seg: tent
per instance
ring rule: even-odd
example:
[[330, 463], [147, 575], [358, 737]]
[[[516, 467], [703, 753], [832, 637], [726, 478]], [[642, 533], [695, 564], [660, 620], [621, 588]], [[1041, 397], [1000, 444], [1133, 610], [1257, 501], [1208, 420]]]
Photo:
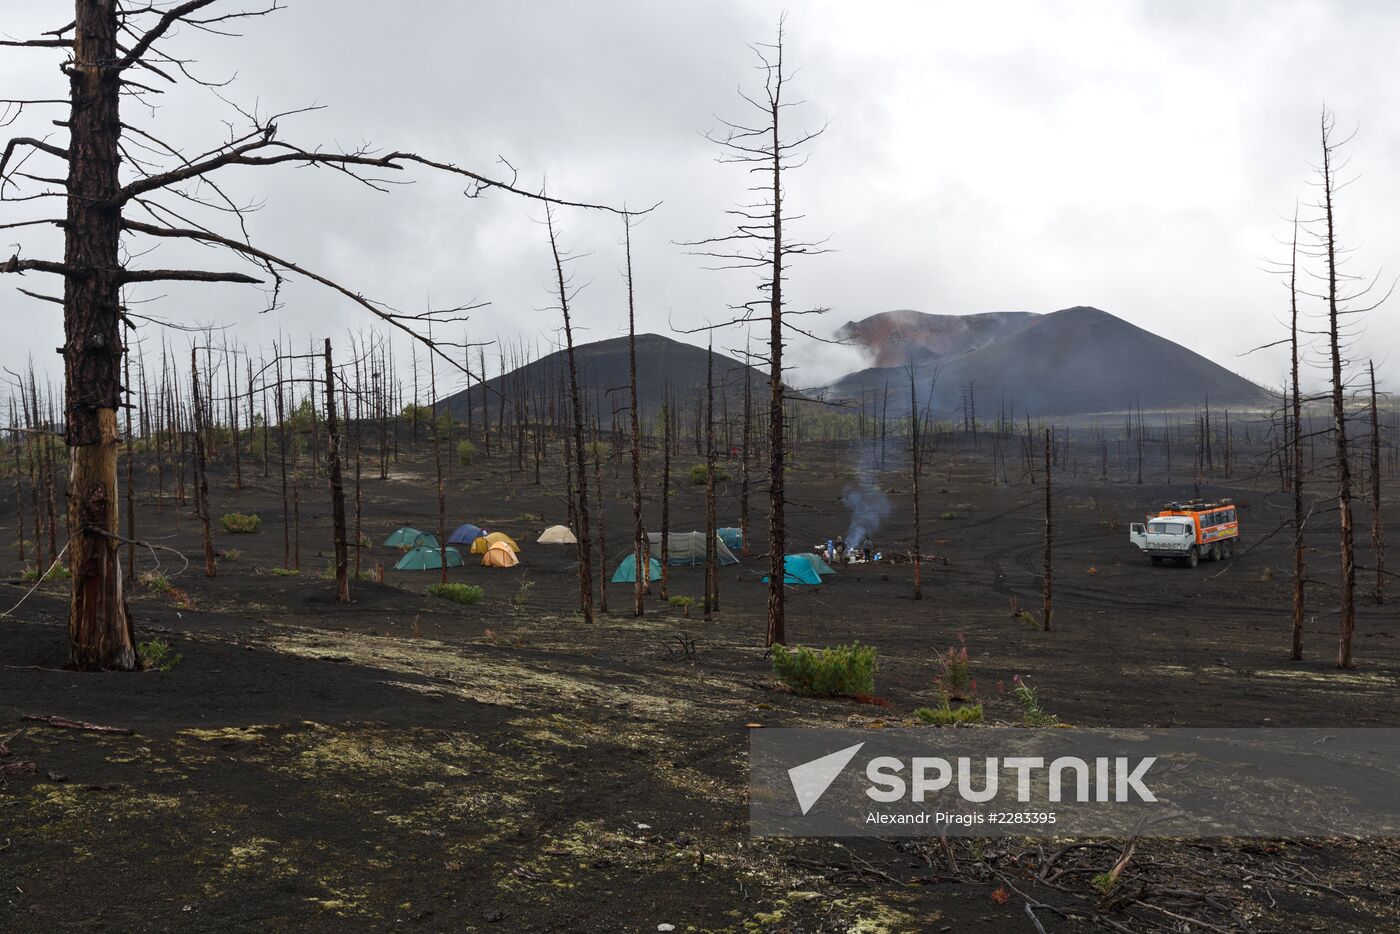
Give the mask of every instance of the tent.
[[[784, 583], [791, 585], [801, 584], [806, 585], [818, 585], [822, 583], [820, 574], [804, 554], [789, 554], [784, 557]], [[764, 576], [763, 581], [768, 583], [769, 577]]]
[[382, 544], [386, 547], [395, 547], [405, 549], [410, 548], [412, 542], [417, 536], [421, 534], [419, 530], [409, 527], [400, 527], [393, 532]]
[[[493, 532], [483, 536], [486, 543], [486, 550], [498, 543], [503, 543], [515, 553], [519, 553], [520, 549], [517, 543], [509, 536], [502, 532]], [[479, 553], [473, 547], [473, 553]]]
[[786, 556], [786, 558], [793, 558], [800, 559], [808, 563], [819, 576], [825, 576], [832, 575], [836, 573], [832, 567], [818, 554], [810, 552], [806, 552]]
[[[706, 543], [704, 534], [700, 532], [679, 532], [668, 534], [668, 547], [667, 564], [674, 566], [696, 566], [705, 564], [706, 554]], [[717, 535], [716, 546], [716, 563], [720, 566], [738, 564], [738, 560], [721, 539]], [[660, 551], [661, 535], [654, 532], [647, 534], [653, 553], [659, 555]]]
[[459, 526], [448, 539], [449, 544], [456, 544], [471, 545], [478, 538], [485, 534], [484, 530], [470, 523], [466, 523]]
[[[612, 583], [636, 583], [636, 560], [635, 555], [629, 554], [622, 560], [611, 579]], [[649, 580], [656, 581], [661, 579], [661, 564], [656, 558], [650, 558], [648, 572]]]
[[429, 532], [420, 532], [407, 543], [409, 549], [425, 548], [440, 549], [441, 543], [436, 534]]
[[727, 527], [717, 529], [717, 535], [727, 548], [733, 551], [742, 549], [743, 545], [743, 539], [742, 532], [739, 528]]
[[485, 567], [495, 567], [500, 568], [513, 567], [519, 564], [519, 560], [515, 552], [504, 542], [497, 542], [492, 544], [482, 556], [481, 565]]
[[[442, 568], [442, 549], [438, 547], [416, 547], [407, 552], [395, 566], [395, 570], [435, 570]], [[463, 559], [461, 554], [456, 548], [448, 547], [446, 551], [447, 567], [459, 567], [463, 565]]]
[[556, 525], [545, 529], [538, 539], [536, 543], [549, 544], [577, 544], [577, 539], [573, 532], [566, 526]]

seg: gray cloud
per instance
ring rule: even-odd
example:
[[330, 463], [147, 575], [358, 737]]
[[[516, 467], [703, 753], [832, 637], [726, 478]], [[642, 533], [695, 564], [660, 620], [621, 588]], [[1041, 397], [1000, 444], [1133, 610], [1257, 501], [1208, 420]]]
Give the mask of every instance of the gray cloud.
[[[1391, 51], [1400, 11], [1386, 3], [916, 3], [851, 4], [813, 1], [787, 4], [801, 126], [832, 124], [789, 189], [805, 235], [830, 238], [835, 252], [797, 265], [790, 280], [793, 305], [833, 308], [821, 330], [892, 307], [954, 313], [1095, 304], [1265, 382], [1278, 382], [1285, 367], [1280, 354], [1236, 355], [1276, 335], [1287, 297], [1260, 263], [1280, 256], [1295, 198], [1309, 200], [1318, 108], [1324, 100], [1359, 134], [1350, 148], [1358, 181], [1340, 197], [1341, 227], [1357, 271], [1394, 269], [1400, 244], [1400, 176], [1389, 172], [1400, 146]], [[665, 202], [634, 236], [641, 326], [660, 332], [727, 317], [726, 306], [753, 297], [752, 276], [710, 272], [675, 243], [724, 231], [723, 210], [744, 199], [745, 173], [716, 163], [703, 134], [717, 115], [742, 115], [735, 88], [756, 78], [745, 42], [769, 40], [779, 7], [753, 3], [400, 3], [294, 0], [287, 11], [247, 25], [240, 40], [185, 33], [172, 44], [211, 76], [239, 75], [227, 94], [244, 106], [276, 111], [318, 102], [327, 109], [284, 122], [283, 133], [302, 142], [406, 148], [483, 170], [505, 155], [532, 185], [547, 177], [552, 192], [614, 203]], [[500, 195], [468, 202], [455, 181], [425, 173], [384, 196], [325, 171], [241, 171], [225, 179], [242, 197], [267, 203], [252, 221], [258, 242], [402, 309], [490, 299], [471, 324], [471, 337], [553, 341], [547, 246], [537, 207]], [[370, 325], [365, 313], [310, 283], [294, 282], [281, 312], [262, 316], [258, 292], [226, 286], [166, 286], [151, 312], [175, 319], [233, 324], [238, 341], [264, 344], [282, 331], [300, 341]], [[610, 336], [625, 326], [616, 219], [572, 212], [563, 219], [566, 246], [580, 253], [578, 316], [588, 338]], [[31, 350], [48, 367], [62, 335], [57, 312], [6, 289], [0, 290], [0, 362], [14, 368]], [[126, 116], [192, 148], [218, 139], [232, 113], [202, 89], [172, 92], [153, 116], [131, 105]], [[0, 59], [5, 96], [62, 94], [56, 54], [6, 49]], [[1400, 379], [1400, 316], [1388, 308], [1371, 315], [1354, 353], [1376, 356], [1389, 383]], [[851, 351], [799, 345], [797, 382], [814, 383], [857, 362]], [[3, 31], [22, 36], [59, 25], [59, 5], [4, 2]], [[30, 256], [55, 254], [55, 236], [8, 231]], [[160, 262], [213, 262], [208, 251], [165, 249]], [[38, 111], [10, 131], [52, 133]], [[738, 332], [719, 343], [742, 346]]]

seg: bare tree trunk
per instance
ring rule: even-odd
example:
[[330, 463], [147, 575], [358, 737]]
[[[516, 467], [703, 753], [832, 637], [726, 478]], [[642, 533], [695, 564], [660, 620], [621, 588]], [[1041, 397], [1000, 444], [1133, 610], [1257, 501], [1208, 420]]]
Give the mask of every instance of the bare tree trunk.
[[196, 349], [192, 349], [191, 357], [192, 367], [191, 375], [193, 392], [192, 404], [195, 477], [195, 501], [196, 513], [201, 525], [206, 577], [212, 578], [216, 575], [215, 559], [210, 527], [205, 440], [205, 416], [200, 385], [200, 377]]
[[327, 337], [324, 342], [325, 389], [327, 456], [327, 471], [332, 503], [335, 574], [337, 589], [336, 603], [345, 604], [350, 603], [350, 596], [345, 501], [342, 474], [342, 439], [339, 432], [337, 405], [335, 395], [335, 374], [333, 366], [331, 342]]
[[599, 612], [608, 614], [607, 593], [608, 577], [606, 567], [607, 561], [606, 540], [605, 503], [600, 454], [601, 442], [595, 425], [594, 438], [594, 453], [593, 462], [596, 499], [597, 503], [599, 571]]
[[751, 430], [752, 412], [752, 367], [748, 362], [749, 358], [746, 353], [744, 372], [743, 422], [741, 434], [741, 446], [740, 528], [742, 556], [748, 558], [750, 551], [750, 511], [749, 507]]
[[920, 488], [919, 483], [921, 464], [920, 438], [919, 431], [920, 413], [915, 378], [915, 367], [911, 358], [908, 368], [911, 396], [910, 437], [911, 477], [913, 504], [913, 599], [922, 600], [922, 578]]
[[718, 608], [717, 552], [716, 543], [717, 531], [715, 493], [715, 472], [716, 468], [714, 434], [713, 351], [712, 344], [707, 350], [706, 415], [705, 424], [706, 466], [706, 517], [705, 588], [703, 604], [704, 618], [708, 621]]
[[645, 536], [642, 517], [641, 450], [635, 335], [635, 312], [630, 237], [630, 217], [624, 215], [626, 270], [628, 301], [629, 372], [630, 388], [630, 429], [633, 507], [633, 549], [635, 574], [634, 595], [634, 616], [644, 616], [644, 596], [648, 589], [649, 579], [649, 565], [645, 553]]
[[1053, 582], [1052, 561], [1053, 532], [1052, 505], [1051, 444], [1049, 428], [1044, 430], [1044, 465], [1045, 513], [1042, 628], [1045, 631], [1050, 631], [1052, 619], [1052, 586]]
[[1330, 140], [1331, 122], [1324, 111], [1321, 130], [1323, 159], [1322, 174], [1326, 231], [1324, 244], [1327, 272], [1328, 335], [1331, 361], [1332, 411], [1334, 425], [1339, 513], [1341, 567], [1338, 660], [1339, 668], [1353, 668], [1352, 639], [1355, 623], [1355, 575], [1351, 477], [1345, 406], [1345, 390], [1339, 320], [1339, 292], [1333, 199], [1333, 171], [1331, 163], [1334, 145]]
[[593, 607], [590, 526], [587, 485], [587, 463], [584, 445], [584, 414], [573, 344], [568, 290], [553, 224], [552, 211], [546, 208], [546, 217], [556, 274], [558, 294], [565, 332], [571, 404], [573, 412], [574, 458], [577, 465], [576, 478], [579, 523], [578, 540], [580, 594], [581, 610], [586, 624], [593, 623]]
[[669, 384], [664, 388], [663, 401], [663, 463], [661, 496], [660, 585], [659, 592], [662, 600], [669, 600], [669, 515], [671, 464], [671, 443], [674, 415]]
[[1306, 569], [1305, 562], [1303, 489], [1304, 473], [1301, 444], [1302, 439], [1300, 377], [1300, 357], [1298, 341], [1298, 313], [1296, 280], [1297, 262], [1297, 218], [1295, 209], [1294, 228], [1289, 282], [1290, 294], [1290, 325], [1292, 416], [1291, 437], [1286, 443], [1292, 448], [1293, 526], [1294, 535], [1292, 569], [1292, 660], [1302, 660], [1305, 608], [1305, 587]]
[[[125, 441], [126, 463], [126, 510], [127, 566], [125, 570], [126, 586], [135, 586], [136, 562], [135, 550], [136, 542], [134, 498], [135, 494], [135, 442], [133, 427], [131, 395], [128, 391], [128, 402], [126, 410]], [[129, 351], [124, 358], [124, 380], [128, 388], [131, 386], [130, 371], [130, 356]], [[22, 515], [20, 517], [22, 538]]]
[[1380, 427], [1378, 411], [1378, 401], [1373, 360], [1369, 365], [1371, 403], [1370, 408], [1371, 455], [1370, 462], [1370, 476], [1372, 491], [1372, 509], [1371, 534], [1376, 573], [1374, 597], [1377, 604], [1381, 605], [1385, 603], [1384, 582], [1385, 571], [1384, 540], [1382, 520], [1381, 461]]
[[70, 664], [77, 669], [134, 670], [137, 666], [133, 631], [123, 590], [119, 546], [116, 411], [121, 401], [120, 365], [125, 349], [121, 331], [120, 260], [120, 212], [109, 208], [119, 189], [121, 72], [109, 64], [119, 60], [115, 0], [88, 0], [76, 4], [72, 55], [66, 70], [71, 83], [64, 266], [84, 273], [64, 277], [65, 433], [70, 452], [68, 495], [68, 550], [72, 584], [68, 630]]

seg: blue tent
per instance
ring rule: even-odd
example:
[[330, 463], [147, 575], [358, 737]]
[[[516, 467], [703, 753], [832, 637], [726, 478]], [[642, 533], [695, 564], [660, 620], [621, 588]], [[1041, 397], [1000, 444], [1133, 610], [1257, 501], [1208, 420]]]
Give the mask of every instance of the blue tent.
[[[629, 554], [622, 560], [611, 579], [612, 583], [636, 583], [636, 562], [635, 555]], [[656, 581], [661, 579], [661, 564], [656, 558], [650, 558], [649, 563], [649, 580]]]
[[717, 535], [727, 548], [732, 551], [741, 550], [743, 546], [743, 540], [742, 531], [737, 528], [727, 527], [717, 529]]
[[833, 568], [816, 553], [806, 552], [786, 556], [785, 560], [790, 559], [800, 559], [808, 563], [819, 576], [825, 576], [832, 575], [836, 573]]
[[484, 530], [470, 523], [466, 523], [459, 526], [451, 535], [448, 540], [450, 544], [460, 544], [470, 546], [476, 538], [480, 537], [486, 534]]
[[[820, 575], [811, 562], [806, 560], [807, 556], [800, 554], [789, 554], [784, 557], [784, 583], [792, 585], [818, 585], [822, 583]], [[768, 582], [769, 578], [765, 576], [762, 581]]]

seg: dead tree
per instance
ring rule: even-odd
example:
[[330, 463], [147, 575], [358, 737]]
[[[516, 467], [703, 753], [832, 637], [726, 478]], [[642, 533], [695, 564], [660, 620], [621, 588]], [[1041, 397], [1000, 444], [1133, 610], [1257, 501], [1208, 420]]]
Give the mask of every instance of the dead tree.
[[[260, 17], [281, 8], [274, 2], [255, 10], [223, 12], [212, 9], [223, 0], [186, 0], [177, 4], [120, 4], [115, 0], [74, 0], [72, 20], [32, 40], [0, 40], [0, 45], [55, 50], [67, 55], [68, 98], [17, 101], [18, 110], [68, 104], [67, 146], [32, 136], [13, 137], [0, 153], [0, 198], [24, 203], [38, 213], [9, 226], [51, 224], [62, 228], [65, 244], [63, 260], [21, 258], [19, 250], [0, 266], [0, 272], [52, 274], [64, 280], [61, 302], [64, 310], [65, 433], [70, 452], [68, 544], [72, 573], [69, 625], [70, 662], [75, 668], [134, 670], [138, 665], [120, 568], [117, 475], [117, 411], [122, 404], [123, 321], [132, 321], [122, 296], [122, 286], [171, 281], [271, 283], [269, 308], [277, 308], [283, 273], [299, 274], [329, 288], [373, 315], [421, 340], [408, 321], [354, 290], [254, 245], [247, 236], [244, 213], [212, 178], [228, 167], [313, 166], [332, 168], [381, 191], [385, 186], [375, 175], [419, 168], [464, 178], [471, 197], [493, 188], [536, 200], [542, 195], [450, 164], [402, 151], [340, 150], [293, 144], [279, 136], [280, 125], [290, 116], [240, 112], [228, 138], [191, 157], [160, 138], [159, 132], [122, 120], [120, 104], [128, 97], [141, 103], [160, 92], [130, 77], [139, 71], [165, 81], [194, 80], [188, 62], [164, 48], [185, 27], [224, 34], [233, 21]], [[162, 240], [179, 240], [219, 248], [249, 262], [259, 274], [221, 270], [136, 267]], [[32, 157], [61, 163], [63, 174], [28, 168]], [[58, 218], [42, 210], [54, 197], [66, 200], [66, 215]], [[222, 235], [214, 227], [232, 215], [233, 233]], [[40, 190], [9, 196], [8, 191], [32, 184]], [[136, 170], [123, 184], [123, 161]], [[132, 140], [142, 154], [133, 158]]]
[[635, 574], [634, 593], [634, 615], [639, 617], [644, 614], [644, 595], [648, 590], [649, 568], [644, 555], [645, 536], [642, 517], [641, 442], [639, 423], [639, 405], [636, 360], [634, 287], [630, 234], [631, 218], [624, 216], [628, 318], [628, 341], [630, 396], [630, 429], [633, 509], [633, 549]]
[[339, 433], [338, 416], [335, 394], [335, 372], [333, 366], [331, 341], [326, 337], [324, 345], [325, 388], [327, 455], [327, 472], [332, 504], [335, 579], [337, 587], [336, 602], [342, 604], [350, 603], [350, 596], [345, 501], [342, 474], [342, 440]]
[[911, 404], [910, 415], [910, 453], [913, 521], [913, 600], [922, 600], [922, 578], [920, 481], [921, 457], [919, 428], [921, 417], [921, 413], [916, 386], [914, 361], [912, 355], [906, 367], [909, 379]]
[[1044, 429], [1044, 481], [1045, 498], [1044, 519], [1044, 546], [1042, 631], [1050, 631], [1052, 619], [1052, 589], [1053, 581], [1052, 560], [1053, 538], [1051, 461], [1052, 453], [1050, 429]]
[[752, 323], [766, 307], [768, 330], [769, 404], [768, 408], [769, 464], [769, 576], [766, 645], [786, 642], [784, 589], [786, 440], [784, 416], [783, 352], [785, 328], [806, 334], [787, 318], [803, 312], [785, 310], [783, 294], [789, 258], [823, 252], [818, 244], [797, 240], [784, 227], [791, 219], [784, 198], [784, 173], [805, 163], [804, 147], [824, 131], [824, 127], [790, 137], [783, 136], [786, 112], [796, 103], [785, 99], [789, 77], [784, 58], [784, 23], [780, 18], [774, 43], [753, 45], [764, 80], [762, 95], [740, 95], [759, 114], [754, 125], [724, 121], [724, 131], [709, 137], [724, 149], [719, 162], [740, 164], [761, 181], [752, 188], [756, 201], [728, 212], [737, 218], [736, 229], [730, 234], [689, 244], [701, 255], [716, 260], [720, 269], [749, 269], [761, 272], [761, 297], [738, 305], [739, 316], [729, 323]]
[[1292, 414], [1291, 437], [1285, 442], [1291, 452], [1292, 470], [1293, 504], [1292, 618], [1292, 660], [1302, 660], [1305, 616], [1305, 586], [1306, 576], [1304, 530], [1305, 517], [1303, 499], [1304, 468], [1301, 448], [1302, 432], [1301, 422], [1300, 353], [1298, 336], [1297, 241], [1298, 221], [1295, 207], [1289, 275], [1290, 307], [1291, 398]]
[[578, 378], [569, 306], [573, 294], [564, 273], [564, 258], [560, 252], [554, 226], [553, 209], [546, 205], [546, 221], [556, 278], [557, 293], [566, 342], [566, 354], [573, 425], [574, 459], [577, 466], [576, 472], [575, 495], [577, 500], [580, 601], [584, 622], [590, 625], [593, 621], [593, 603], [589, 507], [587, 487], [587, 462], [584, 443], [584, 413]]
[[669, 382], [664, 387], [663, 395], [662, 416], [663, 421], [662, 430], [663, 463], [661, 493], [660, 568], [660, 580], [659, 593], [662, 600], [669, 600], [669, 519], [672, 439], [674, 415]]
[[1378, 398], [1373, 360], [1369, 364], [1370, 396], [1370, 473], [1372, 500], [1371, 535], [1375, 566], [1375, 582], [1374, 597], [1378, 606], [1385, 603], [1384, 586], [1384, 537], [1382, 521], [1381, 460], [1380, 424], [1378, 410]]
[[707, 348], [707, 362], [705, 436], [706, 459], [706, 515], [705, 586], [703, 604], [704, 617], [707, 622], [718, 609], [717, 540], [715, 489], [716, 460], [715, 455], [714, 420], [713, 344]]
[[205, 410], [201, 391], [197, 348], [191, 348], [191, 365], [193, 429], [194, 462], [196, 491], [195, 496], [196, 513], [201, 525], [202, 539], [206, 577], [212, 578], [216, 575], [215, 558], [211, 535], [207, 477], [207, 461], [205, 443]]

